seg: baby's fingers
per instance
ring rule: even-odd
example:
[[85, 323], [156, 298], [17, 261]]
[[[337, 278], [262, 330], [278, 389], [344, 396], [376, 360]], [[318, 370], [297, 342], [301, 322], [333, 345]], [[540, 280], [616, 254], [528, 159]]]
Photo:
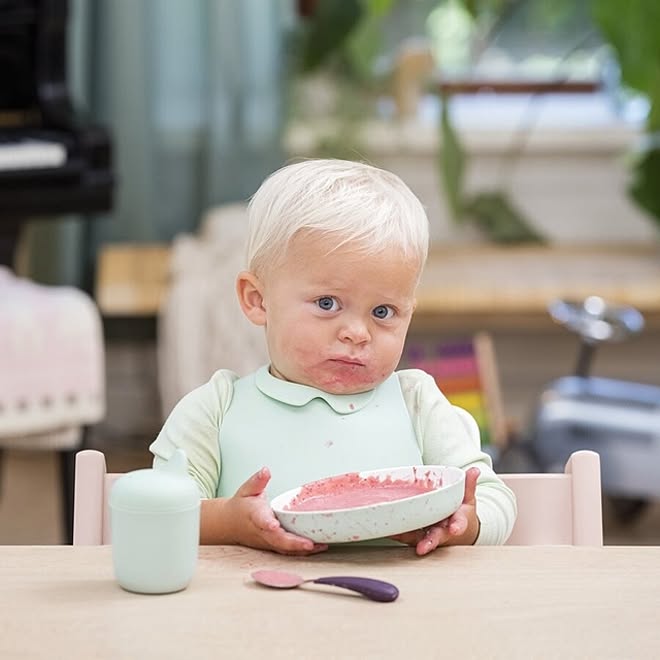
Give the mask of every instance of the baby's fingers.
[[288, 532], [280, 527], [279, 528], [265, 533], [264, 538], [273, 550], [283, 554], [302, 555], [313, 554], [327, 550], [327, 544], [321, 544], [315, 543], [311, 540]]
[[279, 522], [271, 510], [268, 506], [264, 506], [258, 508], [252, 512], [250, 517], [253, 525], [258, 529], [265, 532], [278, 530], [281, 527]]
[[470, 504], [474, 505], [476, 500], [476, 488], [478, 479], [481, 471], [475, 467], [471, 467], [466, 471], [465, 480], [465, 488], [463, 504]]
[[413, 531], [395, 535], [388, 537], [389, 539], [409, 546], [416, 545], [424, 535], [424, 530], [415, 530]]
[[418, 542], [416, 546], [416, 554], [420, 556], [426, 555], [434, 550], [439, 546], [444, 544], [450, 537], [449, 527], [443, 523], [436, 525], [427, 529], [423, 539]]
[[261, 495], [265, 489], [271, 477], [269, 469], [264, 467], [252, 476], [240, 486], [236, 493], [236, 497], [248, 497]]
[[468, 520], [462, 509], [460, 509], [448, 519], [448, 531], [450, 536], [460, 536], [467, 530], [468, 524]]

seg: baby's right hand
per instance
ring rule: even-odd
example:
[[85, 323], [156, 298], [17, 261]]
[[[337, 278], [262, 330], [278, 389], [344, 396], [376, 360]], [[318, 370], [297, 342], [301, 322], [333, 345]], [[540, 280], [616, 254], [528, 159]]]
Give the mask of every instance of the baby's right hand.
[[279, 553], [291, 555], [307, 555], [321, 552], [327, 549], [327, 544], [317, 544], [309, 539], [290, 533], [283, 529], [266, 500], [264, 492], [270, 478], [270, 471], [265, 467], [247, 480], [226, 503], [226, 510], [230, 520], [230, 525], [235, 531], [236, 543], [253, 548], [271, 550]]

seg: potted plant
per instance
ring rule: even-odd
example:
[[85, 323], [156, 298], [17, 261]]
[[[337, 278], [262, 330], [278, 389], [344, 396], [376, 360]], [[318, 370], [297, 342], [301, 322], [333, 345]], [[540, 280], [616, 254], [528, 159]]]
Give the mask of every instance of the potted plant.
[[[589, 0], [589, 10], [594, 24], [616, 53], [623, 84], [647, 96], [650, 108], [645, 128], [645, 140], [631, 161], [631, 179], [629, 193], [634, 201], [660, 225], [660, 153], [660, 4], [653, 0], [630, 0], [623, 9], [620, 0]], [[341, 143], [326, 143], [324, 153], [343, 155], [350, 151], [363, 108], [354, 90], [369, 83], [368, 68], [378, 48], [379, 21], [392, 8], [393, 0], [307, 0], [304, 4], [307, 18], [297, 44], [297, 58], [302, 71], [311, 72], [329, 64], [331, 69], [352, 81], [344, 97], [352, 99], [340, 130], [333, 134], [341, 136]], [[506, 187], [468, 193], [465, 189], [464, 178], [468, 157], [453, 126], [447, 103], [443, 103], [440, 127], [442, 146], [438, 153], [438, 165], [442, 184], [449, 207], [456, 221], [472, 221], [493, 241], [502, 243], [539, 242], [544, 240], [523, 215]], [[498, 25], [526, 4], [527, 0], [457, 0], [475, 19], [486, 16], [491, 23], [486, 36], [482, 38], [482, 46], [496, 31]], [[525, 140], [523, 135], [506, 157], [515, 161]]]

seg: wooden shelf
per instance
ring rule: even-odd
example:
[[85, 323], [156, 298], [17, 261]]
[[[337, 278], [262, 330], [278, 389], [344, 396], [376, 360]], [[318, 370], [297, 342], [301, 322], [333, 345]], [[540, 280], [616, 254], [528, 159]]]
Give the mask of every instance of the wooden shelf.
[[[645, 316], [648, 325], [660, 325], [660, 243], [651, 245], [587, 245], [502, 247], [489, 245], [451, 246], [432, 249], [417, 295], [418, 304], [413, 320], [413, 329], [483, 326], [487, 327], [547, 325], [551, 323], [547, 310], [548, 302], [557, 298], [580, 300], [590, 295], [599, 295], [611, 302], [634, 306]], [[170, 246], [163, 244], [120, 244], [106, 246], [99, 257], [96, 296], [101, 311], [107, 316], [148, 316], [157, 314], [169, 282]]]
[[95, 297], [102, 314], [107, 317], [118, 316], [136, 317], [155, 316], [158, 312], [167, 290], [169, 280], [170, 248], [167, 244], [108, 244], [101, 250], [98, 262]]
[[418, 303], [413, 322], [413, 328], [447, 327], [447, 323], [468, 321], [489, 326], [518, 324], [531, 325], [550, 322], [546, 305], [555, 298], [580, 300], [592, 295], [598, 295], [611, 302], [635, 307], [645, 316], [648, 324], [660, 324], [660, 244], [650, 245], [630, 245], [540, 246], [508, 247], [488, 246], [450, 247], [432, 250], [417, 295]]
[[584, 93], [594, 93], [600, 90], [602, 86], [599, 82], [588, 80], [573, 80], [559, 79], [537, 80], [501, 80], [484, 78], [486, 79], [468, 79], [456, 80], [448, 79], [440, 80], [438, 87], [442, 94], [475, 94], [483, 92], [514, 94], [526, 94], [561, 93], [565, 94]]

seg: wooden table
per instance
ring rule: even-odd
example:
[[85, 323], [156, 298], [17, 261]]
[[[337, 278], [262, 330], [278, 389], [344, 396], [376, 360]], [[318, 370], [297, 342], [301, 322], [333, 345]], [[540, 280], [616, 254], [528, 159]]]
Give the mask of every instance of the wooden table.
[[[657, 621], [660, 598], [660, 547], [474, 547], [443, 549], [426, 558], [417, 558], [406, 548], [344, 548], [301, 560], [235, 547], [203, 547], [193, 583], [183, 592], [155, 597], [126, 593], [113, 580], [110, 547], [4, 546], [0, 548], [0, 658], [192, 659], [197, 658], [562, 658], [660, 658], [660, 626]], [[394, 603], [375, 603], [345, 591], [310, 585], [291, 591], [270, 590], [252, 583], [249, 572], [260, 567], [293, 569], [307, 577], [337, 574], [352, 574], [383, 578], [397, 584], [402, 595]]]

